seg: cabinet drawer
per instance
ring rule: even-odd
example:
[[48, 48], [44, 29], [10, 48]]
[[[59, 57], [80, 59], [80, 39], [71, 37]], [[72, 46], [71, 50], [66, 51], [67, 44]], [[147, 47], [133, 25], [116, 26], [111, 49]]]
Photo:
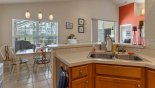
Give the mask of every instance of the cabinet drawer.
[[89, 85], [88, 86], [89, 81], [88, 83], [88, 78], [86, 77], [82, 77], [84, 78], [77, 79], [73, 81], [72, 82], [72, 88], [90, 88], [88, 87]]
[[137, 78], [141, 78], [142, 70], [142, 68], [134, 67], [119, 66], [104, 65], [97, 64], [96, 67], [96, 73], [99, 74], [107, 75], [118, 76], [128, 77]]
[[85, 66], [81, 66], [72, 68], [72, 79], [78, 78], [81, 77], [89, 75], [88, 74], [88, 65], [83, 65]]
[[96, 83], [95, 88], [143, 88], [141, 84], [140, 80], [127, 79], [121, 78], [110, 77], [102, 76], [96, 76]]

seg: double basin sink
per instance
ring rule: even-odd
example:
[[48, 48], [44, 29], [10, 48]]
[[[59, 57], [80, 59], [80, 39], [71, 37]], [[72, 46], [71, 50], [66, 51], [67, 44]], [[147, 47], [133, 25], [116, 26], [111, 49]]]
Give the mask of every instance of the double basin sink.
[[112, 59], [110, 60], [115, 59], [127, 60], [136, 61], [144, 61], [144, 59], [138, 56], [133, 54], [134, 55], [122, 54], [115, 54], [111, 52], [105, 52], [103, 53], [95, 53], [90, 55], [89, 57], [93, 59], [100, 59], [98, 58], [103, 59]]

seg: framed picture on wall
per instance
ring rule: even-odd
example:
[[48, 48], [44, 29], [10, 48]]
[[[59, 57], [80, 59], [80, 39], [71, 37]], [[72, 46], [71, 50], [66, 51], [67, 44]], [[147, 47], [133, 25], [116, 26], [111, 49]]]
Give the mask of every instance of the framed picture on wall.
[[66, 29], [73, 29], [73, 23], [69, 22], [66, 22]]
[[84, 25], [84, 19], [80, 18], [78, 18], [78, 25]]
[[78, 33], [84, 33], [84, 26], [78, 26]]

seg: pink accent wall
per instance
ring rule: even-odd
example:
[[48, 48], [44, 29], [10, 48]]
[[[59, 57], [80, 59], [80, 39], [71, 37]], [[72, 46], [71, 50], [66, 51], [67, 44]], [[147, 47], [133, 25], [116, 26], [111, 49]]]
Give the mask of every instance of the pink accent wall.
[[[144, 21], [144, 16], [135, 16], [134, 13], [134, 3], [133, 3], [119, 7], [119, 25], [128, 24], [132, 24], [133, 26], [137, 26], [136, 37], [136, 42], [138, 45], [140, 41], [139, 34], [139, 28], [138, 30], [139, 21]], [[118, 40], [120, 41], [120, 35]]]

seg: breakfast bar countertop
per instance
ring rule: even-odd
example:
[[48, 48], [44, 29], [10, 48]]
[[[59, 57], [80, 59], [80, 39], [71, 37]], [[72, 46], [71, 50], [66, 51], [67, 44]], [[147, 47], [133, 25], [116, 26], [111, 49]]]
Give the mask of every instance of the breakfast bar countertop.
[[137, 56], [138, 54], [138, 56], [143, 58], [145, 60], [141, 61], [132, 61], [128, 60], [114, 59], [108, 59], [94, 58], [96, 59], [88, 57], [87, 57], [89, 53], [89, 50], [88, 52], [86, 51], [82, 51], [84, 52], [69, 53], [61, 54], [63, 53], [59, 54], [56, 54], [56, 57], [61, 61], [70, 67], [74, 67], [75, 66], [87, 64], [92, 63], [96, 63], [111, 64], [122, 65], [133, 66], [146, 67], [150, 68], [155, 69], [155, 59], [152, 57], [142, 54], [136, 53]]

